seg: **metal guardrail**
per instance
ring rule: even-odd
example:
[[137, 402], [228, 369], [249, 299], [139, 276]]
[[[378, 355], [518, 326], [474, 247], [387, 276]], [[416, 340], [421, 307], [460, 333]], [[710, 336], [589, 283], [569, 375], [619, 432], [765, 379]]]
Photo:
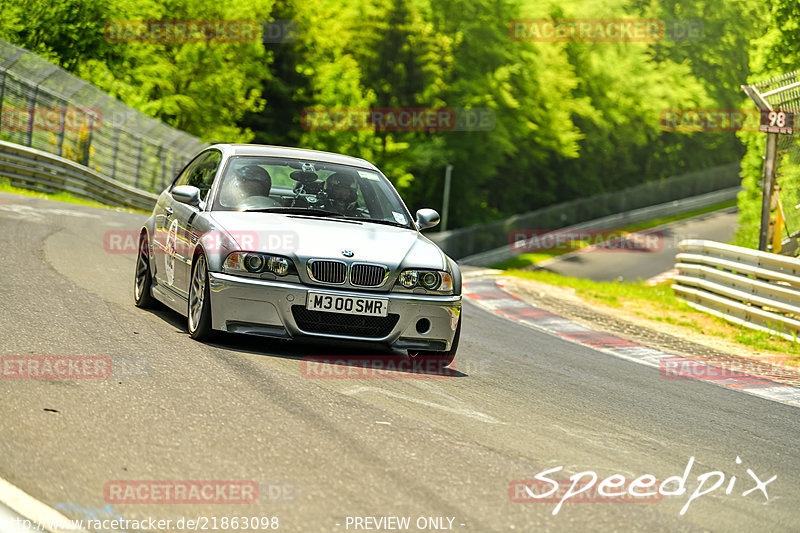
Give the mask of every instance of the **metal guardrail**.
[[710, 241], [689, 239], [679, 242], [680, 251], [676, 257], [676, 268], [680, 272], [674, 279], [673, 291], [694, 308], [715, 315], [731, 322], [796, 341], [800, 335], [800, 260], [788, 257]]
[[114, 180], [142, 189], [158, 193], [188, 161], [188, 157], [207, 145], [198, 138], [168, 125], [126, 105], [85, 81], [78, 78], [35, 54], [0, 39], [0, 140], [27, 146], [61, 156], [91, 168]]
[[[589, 230], [619, 228], [632, 224], [702, 209], [727, 201], [735, 199], [741, 187], [733, 187], [710, 193], [625, 212], [554, 230], [553, 234], [579, 230]], [[458, 263], [476, 266], [492, 266], [510, 259], [528, 250], [522, 249], [515, 249], [512, 243], [512, 233], [508, 239], [508, 243], [504, 246], [458, 259]], [[546, 234], [538, 238], [542, 239], [546, 238]]]
[[590, 197], [578, 198], [570, 201], [515, 215], [507, 219], [441, 232], [432, 232], [425, 234], [453, 258], [460, 259], [505, 246], [508, 242], [510, 233], [515, 230], [557, 230], [616, 214], [626, 213], [639, 209], [701, 195], [715, 191], [740, 186], [740, 163], [733, 163], [638, 185], [624, 189]]
[[95, 171], [64, 158], [39, 150], [0, 140], [0, 179], [5, 178], [15, 186], [47, 193], [66, 192], [83, 199], [92, 200], [108, 205], [151, 210], [159, 196], [106, 177]]

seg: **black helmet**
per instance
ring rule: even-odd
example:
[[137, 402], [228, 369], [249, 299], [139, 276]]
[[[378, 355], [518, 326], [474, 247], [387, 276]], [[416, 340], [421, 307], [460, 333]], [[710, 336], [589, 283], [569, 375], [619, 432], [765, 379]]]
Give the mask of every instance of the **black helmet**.
[[236, 169], [235, 173], [239, 187], [247, 191], [250, 196], [269, 196], [271, 185], [271, 178], [268, 172], [263, 168], [257, 165], [245, 165]]
[[342, 173], [334, 173], [329, 176], [325, 183], [325, 190], [329, 197], [337, 200], [351, 202], [356, 201], [357, 197], [357, 187], [355, 179], [350, 175]]

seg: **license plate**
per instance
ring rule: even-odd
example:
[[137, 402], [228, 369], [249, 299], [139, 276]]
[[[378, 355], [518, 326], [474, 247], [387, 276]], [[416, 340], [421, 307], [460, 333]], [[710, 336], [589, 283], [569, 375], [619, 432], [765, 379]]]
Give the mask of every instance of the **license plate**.
[[371, 316], [379, 316], [383, 317], [387, 316], [388, 310], [388, 299], [367, 298], [309, 292], [307, 297], [306, 308], [309, 310]]

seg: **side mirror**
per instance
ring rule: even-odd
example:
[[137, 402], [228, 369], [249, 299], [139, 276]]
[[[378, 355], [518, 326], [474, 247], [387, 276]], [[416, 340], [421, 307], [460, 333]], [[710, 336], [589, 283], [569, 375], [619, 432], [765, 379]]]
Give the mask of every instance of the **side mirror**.
[[425, 229], [433, 227], [439, 224], [440, 220], [440, 216], [436, 210], [425, 208], [423, 209], [419, 209], [416, 213], [416, 223], [420, 229]]
[[174, 199], [178, 202], [197, 207], [200, 203], [200, 191], [197, 187], [188, 185], [180, 185], [182, 186], [177, 186], [172, 189], [171, 193]]

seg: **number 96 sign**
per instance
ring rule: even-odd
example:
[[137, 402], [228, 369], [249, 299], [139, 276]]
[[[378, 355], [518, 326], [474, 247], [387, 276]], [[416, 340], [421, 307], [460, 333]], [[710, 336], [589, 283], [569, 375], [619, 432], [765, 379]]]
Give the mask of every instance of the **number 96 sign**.
[[759, 130], [763, 132], [774, 133], [780, 133], [789, 134], [793, 133], [794, 119], [794, 115], [791, 113], [783, 111], [772, 111], [762, 110]]

